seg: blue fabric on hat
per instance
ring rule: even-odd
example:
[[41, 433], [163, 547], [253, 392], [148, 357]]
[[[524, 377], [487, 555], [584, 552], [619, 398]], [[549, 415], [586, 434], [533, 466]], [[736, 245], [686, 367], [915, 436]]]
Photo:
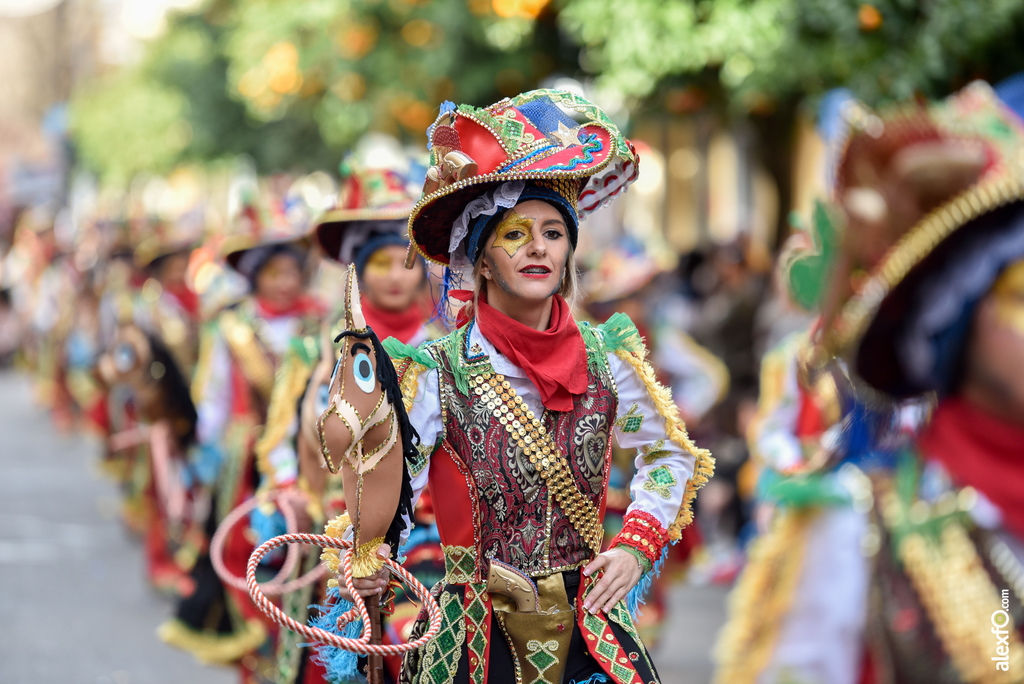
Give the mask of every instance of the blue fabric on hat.
[[[552, 205], [560, 211], [565, 219], [569, 238], [572, 249], [576, 248], [578, 237], [578, 216], [574, 207], [560, 194], [548, 188], [528, 182], [519, 198], [519, 203], [531, 200], [540, 200]], [[471, 263], [476, 263], [491, 232], [495, 229], [502, 219], [504, 212], [499, 212], [492, 216], [482, 215], [476, 218], [471, 225], [466, 248], [467, 255]]]
[[552, 102], [546, 95], [518, 106], [518, 110], [527, 117], [534, 126], [546, 135], [558, 129], [560, 122], [570, 129], [578, 128], [579, 124], [571, 117]]
[[357, 275], [361, 278], [369, 258], [377, 251], [388, 246], [399, 246], [408, 247], [409, 241], [400, 234], [393, 232], [385, 232], [373, 235], [359, 248], [354, 257], [353, 262], [356, 269]]

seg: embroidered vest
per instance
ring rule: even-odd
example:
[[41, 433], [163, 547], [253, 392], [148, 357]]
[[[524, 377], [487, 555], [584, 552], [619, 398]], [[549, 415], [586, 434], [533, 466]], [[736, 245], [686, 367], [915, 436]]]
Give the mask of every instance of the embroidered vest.
[[[577, 566], [594, 555], [521, 447], [501, 422], [500, 411], [458, 381], [457, 376], [494, 373], [486, 356], [466, 349], [469, 325], [446, 338], [449, 343], [428, 346], [438, 365], [442, 412], [446, 417], [445, 442], [474, 492], [477, 557], [495, 558], [535, 577]], [[603, 514], [610, 459], [610, 436], [617, 409], [617, 392], [604, 353], [593, 353], [588, 368], [588, 393], [575, 399], [572, 412], [544, 412], [542, 422], [567, 460], [576, 488]], [[596, 341], [585, 335], [589, 347]]]

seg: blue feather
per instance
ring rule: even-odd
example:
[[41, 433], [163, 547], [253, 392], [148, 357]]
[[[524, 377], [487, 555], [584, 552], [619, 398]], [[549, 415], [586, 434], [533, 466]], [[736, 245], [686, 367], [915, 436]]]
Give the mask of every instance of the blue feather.
[[669, 547], [666, 546], [659, 561], [652, 568], [652, 569], [643, 575], [640, 580], [630, 591], [627, 595], [626, 600], [627, 609], [634, 620], [638, 619], [640, 615], [640, 606], [645, 604], [645, 599], [655, 578], [659, 577], [668, 554]]
[[570, 680], [570, 684], [605, 684], [609, 682], [609, 680], [605, 674], [601, 673], [595, 673], [586, 679], [577, 681], [575, 680]]
[[[332, 684], [348, 684], [352, 682], [366, 682], [366, 677], [358, 671], [359, 654], [323, 644], [313, 644], [316, 654], [312, 658], [326, 670], [326, 681]], [[358, 619], [349, 623], [339, 630], [337, 624], [338, 619], [345, 613], [352, 609], [354, 604], [341, 598], [338, 587], [328, 589], [328, 594], [324, 604], [311, 606], [311, 610], [317, 610], [319, 617], [311, 617], [309, 621], [310, 625], [345, 638], [358, 638], [362, 632], [362, 621]]]

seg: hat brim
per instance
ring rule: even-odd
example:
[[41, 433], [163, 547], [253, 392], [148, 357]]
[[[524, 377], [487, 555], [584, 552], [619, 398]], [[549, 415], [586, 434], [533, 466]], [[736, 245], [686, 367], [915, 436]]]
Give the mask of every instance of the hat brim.
[[[457, 182], [422, 197], [412, 210], [409, 219], [409, 233], [412, 247], [425, 258], [436, 263], [448, 264], [450, 260], [449, 247], [451, 231], [455, 221], [470, 201], [505, 182], [515, 180], [587, 179], [605, 170], [620, 154], [614, 136], [603, 126], [592, 123], [580, 126], [582, 132], [595, 136], [594, 140], [600, 143], [600, 149], [587, 149], [583, 157], [579, 156], [581, 146], [571, 146], [545, 157], [539, 156], [536, 160], [509, 170], [492, 170]], [[586, 213], [581, 194], [580, 215]]]
[[[848, 358], [856, 375], [875, 389], [895, 398], [908, 398], [937, 388], [912, 379], [900, 357], [899, 346], [920, 316], [936, 302], [921, 301], [922, 284], [960, 263], [970, 245], [1014, 226], [1024, 207], [1024, 179], [1010, 177], [970, 189], [930, 214], [903, 237], [842, 309], [826, 335], [826, 346], [833, 352]], [[952, 307], [962, 312], [978, 303], [965, 291], [957, 295], [963, 298]], [[993, 274], [990, 282], [980, 284], [984, 292], [990, 288], [997, 274]], [[956, 325], [960, 319], [955, 315], [949, 319], [949, 326]]]
[[190, 252], [199, 246], [200, 241], [193, 238], [179, 240], [167, 243], [161, 243], [154, 237], [139, 243], [134, 252], [133, 259], [138, 268], [147, 268], [160, 258], [183, 252]]
[[241, 273], [238, 268], [238, 262], [247, 251], [257, 248], [293, 244], [300, 249], [308, 250], [311, 245], [311, 240], [308, 235], [286, 236], [264, 240], [258, 240], [245, 235], [235, 235], [227, 237], [221, 247], [220, 253], [226, 263], [235, 271]]
[[336, 261], [340, 261], [339, 256], [345, 236], [350, 228], [358, 223], [371, 222], [379, 222], [383, 225], [392, 222], [407, 220], [413, 205], [406, 205], [398, 207], [375, 209], [344, 209], [328, 211], [316, 221], [313, 234], [317, 243], [328, 257]]

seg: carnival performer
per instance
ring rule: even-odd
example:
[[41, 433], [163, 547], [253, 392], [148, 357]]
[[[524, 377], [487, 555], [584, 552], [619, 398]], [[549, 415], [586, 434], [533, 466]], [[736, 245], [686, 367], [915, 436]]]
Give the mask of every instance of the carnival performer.
[[[128, 507], [141, 511], [145, 521], [144, 534], [148, 576], [153, 586], [181, 597], [193, 588], [187, 573], [199, 550], [187, 546], [186, 534], [190, 527], [186, 514], [189, 505], [188, 494], [181, 481], [187, 452], [194, 440], [197, 416], [189, 391], [198, 353], [199, 321], [199, 299], [186, 280], [190, 254], [202, 236], [201, 210], [194, 210], [168, 221], [153, 221], [148, 235], [139, 242], [134, 252], [135, 265], [145, 278], [135, 297], [129, 318], [121, 320], [106, 358], [101, 361], [101, 374], [113, 385], [125, 385], [130, 389], [133, 415], [138, 424], [110, 439], [122, 453], [141, 452], [141, 458], [127, 459], [134, 464], [126, 490]], [[130, 352], [133, 362], [124, 356]]]
[[[877, 114], [856, 108], [854, 128], [839, 164], [831, 214], [844, 231], [837, 250], [806, 254], [802, 263], [823, 273], [830, 268], [821, 328], [814, 338], [816, 349], [802, 367], [823, 381], [810, 384], [818, 396], [838, 398], [844, 406], [843, 446], [877, 443], [893, 430], [901, 402], [930, 395], [938, 398], [934, 414], [910, 446], [862, 480], [861, 495], [868, 503], [870, 521], [862, 546], [870, 558], [861, 682], [1021, 682], [1024, 652], [1021, 642], [1024, 528], [1019, 511], [1024, 416], [1020, 364], [1024, 357], [1024, 332], [1020, 327], [1024, 257], [1024, 123], [1000, 102], [988, 85], [978, 82], [937, 105], [905, 107]], [[850, 382], [841, 366], [828, 358], [834, 353], [847, 364]], [[857, 681], [857, 671], [843, 680]]]
[[[419, 459], [408, 464], [415, 493], [430, 490], [446, 561], [446, 577], [433, 590], [444, 615], [439, 636], [404, 660], [402, 682], [651, 682], [659, 679], [624, 599], [644, 585], [667, 547], [691, 521], [690, 500], [712, 472], [711, 455], [691, 444], [668, 391], [657, 383], [636, 328], [622, 315], [600, 326], [578, 325], [569, 310], [578, 293], [575, 255], [580, 215], [594, 210], [630, 184], [638, 172], [635, 150], [600, 109], [575, 93], [539, 89], [482, 109], [446, 103], [428, 132], [432, 162], [421, 198], [409, 220], [413, 251], [449, 267], [448, 281], [462, 265], [472, 270], [471, 290], [454, 294], [466, 302], [456, 332], [417, 349], [394, 353], [411, 421], [420, 438]], [[602, 554], [602, 525], [612, 433], [623, 447], [641, 449], [623, 530]], [[382, 591], [386, 580], [380, 575], [359, 581], [360, 591]], [[412, 635], [426, 628], [422, 615]], [[582, 125], [564, 111], [578, 113]]]
[[[419, 258], [410, 269], [404, 268], [409, 242], [406, 236], [408, 217], [420, 188], [410, 185], [405, 168], [364, 168], [353, 158], [342, 164], [344, 176], [335, 207], [317, 220], [314, 230], [315, 241], [332, 263], [353, 264], [359, 279], [364, 317], [380, 339], [391, 338], [414, 347], [443, 335], [444, 329], [427, 321], [432, 307], [424, 301], [427, 294], [425, 265]], [[324, 397], [336, 360], [332, 343], [345, 311], [337, 310], [325, 317], [318, 333], [293, 338], [277, 377], [268, 412], [268, 424], [256, 447], [264, 491], [296, 488], [309, 498], [307, 517], [315, 531], [322, 530], [326, 520], [345, 511], [340, 477], [330, 477], [323, 465], [315, 423], [326, 407]], [[424, 584], [432, 585], [444, 576], [444, 562], [434, 524], [428, 496], [422, 497], [415, 512], [416, 530], [404, 549], [407, 565]], [[324, 669], [310, 656], [314, 651], [302, 646], [302, 636], [283, 631], [278, 642], [278, 683], [323, 681]], [[397, 599], [387, 625], [386, 638], [394, 644], [407, 637], [419, 608], [409, 600]], [[305, 622], [308, 606], [324, 599], [323, 589], [311, 586], [286, 598], [289, 615]], [[388, 657], [386, 664], [393, 680], [397, 678], [401, 659]], [[269, 528], [278, 532], [284, 520]], [[319, 559], [318, 554], [309, 557], [314, 565]]]
[[[252, 292], [240, 302], [224, 310], [203, 332], [193, 389], [198, 415], [196, 434], [198, 446], [191, 455], [189, 473], [207, 492], [210, 504], [205, 530], [209, 538], [227, 513], [254, 494], [259, 482], [254, 447], [260, 428], [266, 421], [276, 369], [295, 335], [317, 330], [323, 310], [320, 304], [305, 294], [309, 215], [300, 209], [289, 213], [286, 203], [278, 201], [268, 211], [246, 204], [236, 223], [236, 233], [226, 240], [222, 249], [228, 264], [248, 280]], [[196, 589], [179, 603], [175, 618], [161, 625], [158, 635], [169, 644], [191, 652], [202, 662], [226, 664], [238, 663], [245, 682], [264, 682], [273, 677], [273, 654], [259, 648], [267, 642], [268, 629], [245, 593], [222, 585], [206, 552], [196, 560], [191, 576]], [[239, 527], [226, 539], [224, 561], [233, 574], [242, 574], [254, 544]]]

